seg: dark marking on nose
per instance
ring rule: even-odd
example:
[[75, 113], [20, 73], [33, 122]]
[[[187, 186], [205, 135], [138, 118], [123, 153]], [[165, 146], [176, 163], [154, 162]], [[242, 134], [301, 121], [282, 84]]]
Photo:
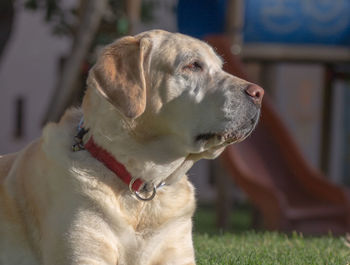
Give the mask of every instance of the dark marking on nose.
[[255, 102], [253, 103], [260, 105], [262, 101], [262, 99], [264, 95], [264, 89], [259, 86], [254, 84], [249, 84], [245, 90], [245, 93]]

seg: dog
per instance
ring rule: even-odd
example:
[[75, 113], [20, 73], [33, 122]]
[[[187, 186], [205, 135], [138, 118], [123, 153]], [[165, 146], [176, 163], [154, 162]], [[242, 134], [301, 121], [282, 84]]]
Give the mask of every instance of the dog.
[[162, 265], [167, 264], [185, 265], [196, 264], [192, 240], [192, 218], [195, 208], [194, 188], [187, 179], [186, 173], [198, 159], [215, 159], [227, 145], [244, 140], [254, 129], [259, 119], [261, 102], [264, 92], [262, 88], [222, 71], [222, 61], [210, 46], [203, 42], [185, 35], [158, 30], [121, 38], [104, 48], [89, 73], [86, 92], [81, 107], [67, 110], [59, 122], [46, 124], [42, 136], [17, 153], [1, 156], [0, 161], [0, 265], [7, 265], [79, 265]]

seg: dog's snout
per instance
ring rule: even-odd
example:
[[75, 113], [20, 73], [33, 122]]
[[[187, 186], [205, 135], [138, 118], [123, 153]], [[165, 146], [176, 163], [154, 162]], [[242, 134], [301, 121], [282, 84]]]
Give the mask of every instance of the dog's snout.
[[249, 84], [245, 90], [245, 93], [253, 99], [254, 103], [259, 104], [261, 104], [264, 93], [264, 89], [259, 86], [254, 84]]

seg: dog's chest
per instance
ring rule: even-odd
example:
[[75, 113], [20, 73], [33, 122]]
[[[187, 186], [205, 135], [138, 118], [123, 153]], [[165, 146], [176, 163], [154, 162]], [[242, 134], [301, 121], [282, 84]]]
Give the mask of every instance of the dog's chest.
[[170, 246], [169, 242], [175, 242], [190, 235], [191, 231], [191, 220], [194, 210], [194, 195], [192, 186], [185, 177], [183, 181], [181, 181], [174, 187], [167, 187], [158, 191], [156, 197], [151, 202], [141, 202], [134, 198], [131, 201], [129, 197], [121, 198], [120, 202], [121, 216], [118, 218], [122, 218], [125, 225], [125, 229], [117, 233], [118, 238], [121, 249], [121, 264], [154, 264], [146, 262], [148, 260], [154, 260], [156, 256], [161, 255], [162, 251]]
[[193, 214], [195, 206], [195, 202], [193, 188], [185, 176], [179, 183], [174, 184], [174, 186], [166, 187], [159, 189], [156, 196], [152, 201], [142, 202], [134, 198], [121, 200], [120, 206], [125, 219], [133, 228], [136, 233], [145, 234], [160, 227], [165, 223], [176, 220], [178, 218], [191, 218]]

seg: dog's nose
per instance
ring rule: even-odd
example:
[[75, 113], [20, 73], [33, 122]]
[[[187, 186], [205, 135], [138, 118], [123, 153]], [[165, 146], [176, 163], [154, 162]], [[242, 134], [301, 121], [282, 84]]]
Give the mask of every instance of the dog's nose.
[[246, 94], [250, 96], [256, 104], [261, 104], [264, 93], [264, 89], [259, 86], [254, 84], [249, 84], [245, 90]]

